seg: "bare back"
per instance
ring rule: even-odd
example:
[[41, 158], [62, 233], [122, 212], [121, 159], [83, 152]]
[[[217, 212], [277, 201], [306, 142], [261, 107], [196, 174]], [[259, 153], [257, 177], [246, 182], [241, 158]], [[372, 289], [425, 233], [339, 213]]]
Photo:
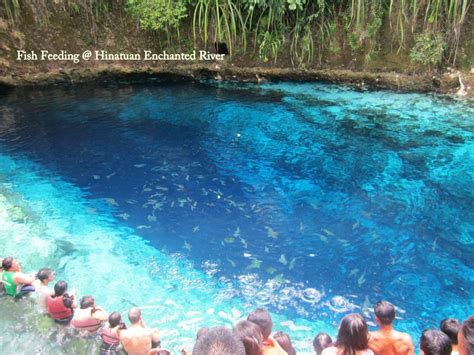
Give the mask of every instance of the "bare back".
[[396, 331], [392, 329], [393, 330], [387, 331], [382, 331], [370, 332], [369, 344], [369, 348], [373, 350], [376, 355], [414, 355], [414, 346], [411, 338], [408, 334]]
[[122, 330], [120, 333], [120, 340], [123, 346], [125, 351], [130, 355], [147, 355], [151, 349], [152, 343], [152, 329], [145, 327], [131, 327], [128, 329]]

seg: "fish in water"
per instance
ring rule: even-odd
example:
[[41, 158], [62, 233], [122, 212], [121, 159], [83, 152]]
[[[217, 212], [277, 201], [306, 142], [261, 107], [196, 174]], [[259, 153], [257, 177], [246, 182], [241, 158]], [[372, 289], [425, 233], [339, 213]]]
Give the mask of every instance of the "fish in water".
[[272, 267], [267, 267], [269, 268], [265, 269], [265, 271], [271, 274], [273, 274], [277, 271], [276, 269]]
[[357, 220], [352, 226], [352, 230], [354, 230], [358, 228], [359, 228], [360, 224], [359, 220], [358, 222]]
[[153, 215], [148, 215], [147, 218], [148, 221], [151, 222], [155, 222], [157, 221], [157, 217]]
[[189, 251], [191, 251], [192, 246], [187, 242], [185, 240], [183, 248]]
[[265, 228], [267, 231], [267, 236], [275, 239], [278, 238], [279, 233], [274, 230], [270, 227], [269, 226], [265, 226]]
[[228, 258], [226, 258], [229, 263], [230, 263], [232, 267], [235, 267], [236, 266], [235, 262], [227, 257]]
[[335, 236], [335, 234], [330, 230], [326, 229], [322, 229], [322, 230], [326, 235], [331, 236]]
[[236, 238], [230, 237], [228, 237], [223, 240], [227, 243], [234, 243], [235, 239]]
[[177, 191], [183, 191], [185, 189], [184, 185], [179, 184], [175, 184], [173, 185], [177, 187]]
[[361, 275], [357, 281], [359, 287], [360, 287], [364, 284], [366, 280], [365, 279], [365, 273], [362, 275]]
[[195, 233], [199, 231], [200, 229], [200, 227], [199, 226], [195, 226], [192, 231], [194, 232], [192, 233]]
[[115, 175], [117, 174], [114, 172], [106, 176], [107, 179], [109, 179]]
[[237, 238], [238, 237], [240, 237], [240, 229], [238, 226], [234, 232], [233, 236]]
[[157, 190], [163, 191], [167, 191], [170, 190], [166, 187], [160, 186], [159, 185], [155, 186], [156, 191]]
[[351, 277], [355, 276], [359, 271], [359, 270], [360, 269], [356, 268], [352, 270], [351, 270], [348, 276]]
[[140, 230], [141, 229], [150, 229], [151, 227], [152, 226], [144, 225], [140, 225], [136, 227], [136, 228]]
[[284, 254], [281, 254], [281, 255], [278, 261], [284, 265], [288, 265], [286, 264], [288, 263]]
[[147, 165], [143, 163], [141, 164], [135, 164], [134, 167], [138, 168], [142, 168], [146, 166]]
[[119, 206], [119, 205], [114, 198], [106, 198], [104, 199], [106, 203], [110, 206]]
[[289, 270], [293, 270], [295, 265], [295, 263], [298, 258], [294, 258], [290, 261], [289, 266]]
[[241, 237], [239, 237], [240, 240], [243, 247], [246, 249], [248, 248], [248, 244], [247, 244], [246, 240]]
[[93, 175], [94, 180], [98, 180], [102, 177], [100, 175]]
[[123, 214], [118, 214], [117, 217], [119, 217], [123, 219], [124, 220], [128, 220], [130, 216], [128, 213], [121, 213]]
[[285, 282], [285, 280], [283, 276], [283, 274], [279, 274], [273, 278], [273, 281], [278, 284], [281, 284]]
[[259, 269], [261, 267], [262, 261], [258, 259], [254, 258], [250, 259], [252, 260], [250, 264], [246, 269], [255, 269], [253, 268]]

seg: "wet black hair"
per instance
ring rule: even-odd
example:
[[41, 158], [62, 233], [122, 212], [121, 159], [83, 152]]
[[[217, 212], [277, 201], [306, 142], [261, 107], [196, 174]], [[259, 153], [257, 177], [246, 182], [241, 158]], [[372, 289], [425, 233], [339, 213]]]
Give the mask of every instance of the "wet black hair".
[[317, 355], [320, 355], [323, 350], [328, 347], [333, 343], [332, 339], [327, 333], [321, 332], [315, 336], [315, 337], [313, 341], [313, 348], [315, 351]]
[[383, 325], [390, 325], [393, 321], [395, 318], [395, 307], [390, 302], [381, 300], [374, 304], [374, 310], [375, 314], [379, 320]]
[[8, 271], [12, 266], [14, 258], [12, 257], [7, 257], [2, 260], [2, 269], [6, 271]]
[[461, 330], [460, 330], [464, 339], [465, 352], [468, 354], [474, 354], [474, 315], [473, 315], [463, 322]]
[[61, 296], [67, 291], [68, 285], [66, 281], [60, 280], [55, 284], [54, 289], [55, 292], [54, 297], [58, 297]]
[[37, 277], [37, 279], [43, 282], [49, 278], [53, 271], [51, 269], [47, 268], [43, 268], [39, 270], [36, 277]]
[[447, 319], [443, 319], [440, 323], [440, 330], [448, 336], [453, 344], [458, 344], [458, 338], [457, 340], [458, 333], [461, 328], [461, 324], [457, 319], [451, 318], [445, 318]]
[[273, 325], [271, 316], [267, 310], [262, 308], [257, 308], [251, 312], [247, 318], [247, 320], [252, 322], [258, 325], [259, 326], [262, 333], [263, 339], [266, 340], [270, 335], [271, 334]]
[[83, 309], [89, 308], [94, 306], [95, 300], [92, 296], [83, 296], [80, 301], [80, 308]]
[[109, 315], [108, 321], [111, 328], [113, 328], [117, 326], [122, 323], [122, 318], [119, 312], [115, 311]]
[[343, 318], [340, 325], [336, 343], [336, 346], [344, 349], [344, 355], [355, 355], [357, 351], [363, 350], [368, 348], [368, 329], [367, 324], [365, 320], [361, 315], [357, 314], [349, 314]]
[[293, 347], [290, 336], [282, 331], [278, 331], [273, 334], [273, 338], [276, 340], [283, 350], [285, 350], [288, 355], [295, 355], [296, 353]]
[[452, 347], [451, 342], [449, 338], [446, 334], [439, 330], [435, 329], [427, 329], [429, 330], [424, 330], [420, 339], [420, 348], [424, 353], [426, 355], [450, 355], [452, 351]]
[[241, 340], [229, 329], [221, 326], [211, 328], [208, 332], [197, 340], [192, 351], [192, 355], [245, 355], [245, 348]]
[[262, 350], [263, 344], [263, 337], [259, 326], [252, 322], [246, 320], [242, 320], [237, 323], [234, 327], [233, 331], [236, 336], [241, 340], [245, 348], [246, 355], [260, 355]]

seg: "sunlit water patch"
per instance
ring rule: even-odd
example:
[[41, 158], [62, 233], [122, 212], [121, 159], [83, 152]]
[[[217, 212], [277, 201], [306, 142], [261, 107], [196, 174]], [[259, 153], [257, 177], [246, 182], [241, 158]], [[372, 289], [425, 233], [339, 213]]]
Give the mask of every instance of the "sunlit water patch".
[[345, 87], [317, 84], [266, 84], [262, 86], [212, 83], [163, 83], [154, 85], [99, 88], [95, 87], [18, 91], [6, 96], [0, 108], [1, 183], [4, 208], [1, 239], [8, 240], [5, 253], [19, 255], [28, 270], [51, 264], [83, 294], [92, 292], [106, 308], [124, 311], [133, 304], [145, 306], [148, 321], [169, 333], [165, 343], [177, 347], [192, 343], [195, 330], [201, 326], [235, 321], [255, 305], [267, 306], [278, 318], [277, 325], [298, 339], [301, 350], [317, 331], [328, 329], [334, 334], [336, 324], [347, 312], [361, 312], [370, 317], [370, 305], [382, 297], [390, 300], [400, 308], [400, 327], [417, 337], [423, 328], [436, 325], [445, 316], [465, 318], [473, 308], [472, 290], [474, 137], [474, 110], [469, 104], [427, 95], [380, 92], [357, 92]]

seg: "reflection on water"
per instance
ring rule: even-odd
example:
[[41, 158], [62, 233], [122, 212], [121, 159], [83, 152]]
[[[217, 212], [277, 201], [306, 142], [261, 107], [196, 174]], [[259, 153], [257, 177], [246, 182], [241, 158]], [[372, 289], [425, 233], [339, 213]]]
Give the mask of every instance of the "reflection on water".
[[[92, 293], [108, 308], [124, 311], [133, 304], [146, 305], [150, 322], [170, 332], [170, 344], [192, 343], [195, 331], [206, 322], [217, 323], [236, 319], [256, 305], [266, 306], [281, 318], [281, 328], [303, 342], [320, 330], [329, 329], [347, 312], [361, 312], [370, 317], [371, 304], [385, 297], [400, 307], [401, 328], [414, 334], [448, 316], [465, 318], [474, 305], [468, 291], [473, 285], [472, 259], [473, 245], [473, 156], [474, 109], [467, 104], [425, 95], [382, 92], [357, 92], [344, 87], [315, 84], [267, 84], [262, 86], [208, 83], [165, 83], [157, 85], [101, 88], [89, 87], [15, 91], [0, 106], [0, 203], [3, 207], [2, 241], [8, 240], [6, 253], [20, 256], [24, 264], [34, 269], [48, 264], [86, 293]], [[100, 282], [93, 282], [83, 269], [91, 269]], [[130, 280], [124, 270], [135, 276], [138, 268], [140, 278]]]

